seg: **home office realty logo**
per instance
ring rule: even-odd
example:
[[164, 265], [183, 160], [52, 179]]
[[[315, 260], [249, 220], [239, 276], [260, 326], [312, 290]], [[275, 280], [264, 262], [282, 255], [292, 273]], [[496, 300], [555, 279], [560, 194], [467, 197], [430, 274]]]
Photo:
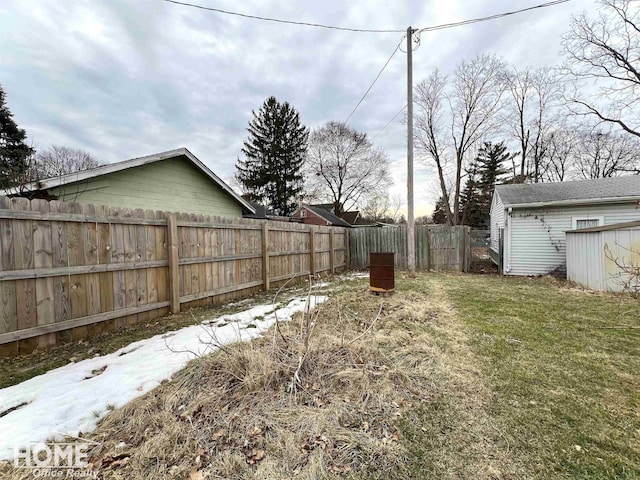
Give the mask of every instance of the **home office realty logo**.
[[17, 469], [31, 469], [33, 478], [97, 478], [97, 472], [88, 469], [88, 451], [97, 444], [93, 442], [85, 443], [45, 443], [41, 442], [14, 446], [13, 466]]

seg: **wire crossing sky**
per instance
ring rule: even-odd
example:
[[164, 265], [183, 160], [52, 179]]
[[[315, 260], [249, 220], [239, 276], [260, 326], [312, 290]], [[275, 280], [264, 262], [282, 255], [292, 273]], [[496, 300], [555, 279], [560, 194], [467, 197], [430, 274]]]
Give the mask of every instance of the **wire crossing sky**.
[[[198, 9], [247, 18], [257, 20], [311, 27], [338, 30], [361, 33], [402, 33], [406, 29], [373, 29], [351, 28], [347, 27], [308, 22], [297, 21], [252, 15], [227, 10], [174, 0], [162, 0], [166, 2]], [[572, 0], [554, 0], [545, 3], [513, 11], [496, 14], [489, 16], [421, 28], [417, 28], [417, 33], [428, 31], [434, 31], [466, 25], [500, 18], [528, 11], [558, 5]]]
[[[391, 196], [404, 192], [406, 183], [406, 133], [401, 124], [406, 98], [406, 62], [395, 48], [403, 52], [407, 25], [423, 30], [422, 43], [413, 63], [416, 84], [435, 69], [450, 75], [461, 61], [490, 53], [519, 68], [561, 67], [561, 35], [567, 31], [572, 16], [598, 11], [596, 1], [498, 0], [474, 3], [467, 0], [369, 0], [362, 2], [292, 0], [284, 2], [217, 0], [75, 0], [71, 2], [43, 2], [39, 0], [1, 0], [0, 5], [0, 81], [15, 119], [36, 149], [45, 150], [53, 144], [79, 148], [108, 163], [186, 146], [224, 180], [231, 182], [252, 113], [271, 95], [296, 107], [304, 124], [313, 129], [329, 121], [349, 119], [350, 127], [368, 133], [389, 156], [393, 183]], [[416, 215], [428, 213], [437, 197], [428, 165], [416, 162]]]

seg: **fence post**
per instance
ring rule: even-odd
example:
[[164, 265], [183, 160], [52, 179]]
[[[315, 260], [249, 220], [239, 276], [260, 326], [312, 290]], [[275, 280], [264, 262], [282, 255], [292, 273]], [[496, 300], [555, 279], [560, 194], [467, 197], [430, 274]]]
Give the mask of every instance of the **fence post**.
[[263, 283], [263, 287], [264, 291], [268, 291], [270, 287], [269, 249], [268, 247], [269, 235], [269, 231], [268, 226], [266, 220], [262, 225], [262, 263]]
[[465, 242], [466, 242], [465, 255], [466, 255], [465, 270], [466, 273], [470, 272], [471, 263], [472, 259], [471, 236], [471, 227], [467, 225], [466, 229]]
[[426, 251], [426, 270], [429, 271], [431, 270], [431, 244], [430, 227], [426, 225], [425, 229], [425, 233]]
[[334, 240], [334, 231], [333, 227], [328, 227], [331, 229], [330, 232], [329, 242], [330, 258], [329, 267], [330, 265], [330, 271], [331, 275], [334, 275], [335, 269], [335, 261]]
[[344, 260], [345, 264], [344, 269], [345, 271], [349, 270], [350, 266], [350, 229], [346, 228], [344, 230], [344, 241], [345, 255]]
[[499, 230], [498, 263], [498, 272], [500, 275], [504, 275], [503, 265], [504, 257], [504, 229], [499, 229]]
[[310, 269], [311, 275], [315, 276], [316, 272], [316, 266], [315, 243], [315, 229], [314, 225], [309, 227], [310, 243]]
[[168, 243], [169, 275], [169, 286], [170, 308], [171, 313], [180, 313], [179, 271], [179, 248], [178, 229], [176, 216], [173, 213], [167, 216]]

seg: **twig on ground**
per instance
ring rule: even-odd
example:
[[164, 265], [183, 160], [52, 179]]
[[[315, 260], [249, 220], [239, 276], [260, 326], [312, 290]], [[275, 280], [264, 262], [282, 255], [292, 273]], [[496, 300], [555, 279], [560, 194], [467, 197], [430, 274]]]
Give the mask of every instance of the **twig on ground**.
[[378, 312], [376, 316], [369, 326], [359, 335], [353, 339], [347, 344], [350, 345], [358, 340], [368, 333], [373, 327], [377, 320], [380, 318], [382, 311], [384, 303], [384, 300], [381, 300], [380, 306]]

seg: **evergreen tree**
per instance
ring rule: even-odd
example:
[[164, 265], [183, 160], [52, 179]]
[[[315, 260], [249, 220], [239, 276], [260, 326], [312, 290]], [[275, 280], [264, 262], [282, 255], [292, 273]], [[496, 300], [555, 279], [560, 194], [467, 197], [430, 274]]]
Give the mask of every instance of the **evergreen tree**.
[[477, 228], [485, 229], [489, 227], [491, 202], [493, 190], [496, 184], [507, 171], [502, 164], [511, 157], [503, 143], [493, 144], [489, 142], [485, 142], [478, 152], [468, 171], [468, 179], [461, 197], [462, 223]]
[[21, 183], [21, 179], [27, 172], [29, 168], [28, 160], [29, 156], [33, 153], [33, 149], [26, 144], [26, 133], [24, 129], [20, 129], [13, 119], [13, 115], [6, 104], [5, 92], [0, 84], [0, 188], [7, 188], [15, 185]]
[[437, 199], [434, 211], [431, 219], [434, 224], [448, 224], [446, 213], [445, 211], [444, 200], [442, 196]]
[[479, 186], [484, 196], [488, 198], [490, 203], [493, 190], [496, 184], [502, 180], [502, 176], [509, 172], [503, 165], [511, 156], [503, 142], [494, 145], [490, 142], [486, 142], [479, 151], [478, 159], [481, 176], [479, 182]]
[[479, 165], [477, 157], [472, 163], [470, 167], [467, 171], [467, 179], [460, 196], [460, 225], [469, 225], [475, 228], [482, 228], [483, 218], [480, 207], [481, 199], [480, 182], [478, 178], [478, 173]]
[[303, 178], [301, 170], [307, 148], [308, 130], [305, 126], [301, 125], [298, 112], [287, 102], [279, 103], [275, 97], [271, 96], [264, 103], [257, 114], [253, 111], [253, 117], [248, 126], [249, 137], [242, 149], [245, 159], [237, 161], [237, 172], [236, 177], [252, 200], [265, 204], [280, 215], [287, 216], [292, 214], [297, 207], [297, 200], [303, 190]]

